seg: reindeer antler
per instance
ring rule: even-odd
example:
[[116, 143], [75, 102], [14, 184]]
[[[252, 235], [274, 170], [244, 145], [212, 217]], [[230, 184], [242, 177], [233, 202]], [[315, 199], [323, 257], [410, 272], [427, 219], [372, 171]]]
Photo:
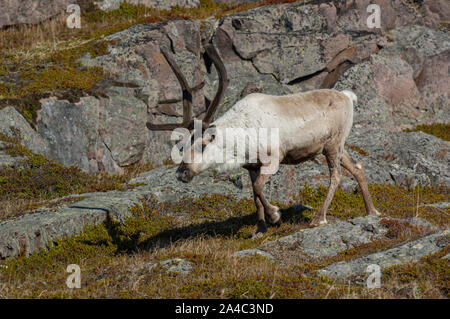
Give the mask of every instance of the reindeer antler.
[[217, 71], [219, 79], [219, 85], [218, 90], [214, 98], [210, 104], [207, 109], [206, 114], [203, 120], [207, 127], [212, 120], [224, 95], [228, 85], [229, 84], [229, 80], [227, 76], [227, 72], [222, 60], [221, 59], [215, 48], [212, 44], [208, 44], [205, 48], [205, 52], [213, 63]]
[[[185, 78], [170, 52], [165, 48], [161, 46], [161, 53], [163, 54], [178, 80], [182, 89], [183, 109], [183, 123], [155, 124], [147, 122], [147, 128], [156, 131], [160, 131], [173, 130], [180, 127], [189, 128], [189, 129], [193, 127], [192, 100], [192, 93], [204, 87], [204, 82], [197, 86], [192, 88], [189, 86]], [[219, 85], [218, 90], [212, 102], [207, 107], [206, 114], [203, 120], [203, 127], [209, 126], [216, 112], [225, 92], [229, 82], [227, 75], [226, 69], [220, 57], [212, 43], [205, 46], [205, 53], [213, 63], [218, 73], [219, 81]]]

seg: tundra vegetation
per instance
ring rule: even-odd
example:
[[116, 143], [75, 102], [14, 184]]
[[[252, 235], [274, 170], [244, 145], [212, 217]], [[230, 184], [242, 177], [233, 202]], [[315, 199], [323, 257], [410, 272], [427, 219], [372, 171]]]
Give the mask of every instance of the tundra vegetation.
[[[305, 262], [299, 265], [284, 266], [260, 256], [244, 258], [230, 256], [235, 251], [256, 247], [265, 241], [276, 239], [307, 227], [312, 216], [289, 212], [289, 207], [300, 202], [318, 209], [326, 195], [326, 187], [314, 189], [307, 186], [292, 199], [288, 206], [277, 203], [283, 209], [283, 223], [278, 227], [271, 227], [261, 238], [251, 239], [255, 217], [255, 208], [252, 199], [239, 200], [220, 194], [206, 195], [196, 200], [186, 198], [164, 204], [148, 199], [132, 208], [133, 216], [123, 224], [110, 220], [100, 225], [88, 227], [81, 235], [57, 241], [56, 245], [48, 251], [42, 251], [29, 257], [16, 257], [3, 261], [0, 268], [0, 295], [4, 297], [55, 298], [104, 298], [109, 297], [132, 298], [308, 298], [441, 298], [449, 296], [449, 274], [448, 261], [442, 258], [449, 253], [448, 247], [438, 253], [427, 257], [418, 262], [395, 266], [383, 272], [381, 289], [369, 289], [351, 282], [344, 284], [315, 275], [314, 271], [337, 261], [346, 260], [385, 249], [411, 236], [411, 230], [402, 224], [386, 221], [390, 233], [389, 240], [380, 240], [344, 251], [335, 256], [313, 263]], [[376, 206], [385, 216], [396, 217], [420, 216], [436, 225], [447, 227], [449, 220], [436, 208], [424, 206], [412, 206], [411, 202], [420, 196], [421, 203], [433, 203], [448, 199], [448, 190], [437, 187], [417, 187], [408, 189], [397, 186], [379, 185], [369, 185]], [[365, 215], [364, 204], [360, 193], [350, 194], [338, 189], [329, 210], [329, 219], [337, 218], [346, 220]], [[171, 273], [159, 266], [149, 269], [149, 263], [165, 260], [171, 258], [183, 258], [196, 264], [190, 275]], [[77, 263], [82, 269], [82, 288], [71, 290], [66, 287], [67, 264]]]
[[[288, 203], [272, 202], [282, 209], [283, 224], [268, 229], [260, 238], [251, 239], [256, 217], [253, 199], [245, 198], [239, 200], [224, 194], [206, 194], [198, 199], [182, 198], [172, 202], [160, 203], [150, 197], [131, 209], [133, 215], [122, 223], [112, 220], [87, 228], [79, 235], [58, 240], [50, 250], [0, 261], [0, 298], [301, 298], [448, 298], [450, 294], [449, 247], [415, 262], [392, 267], [383, 271], [381, 289], [368, 289], [352, 281], [341, 283], [316, 275], [314, 271], [338, 261], [343, 261], [389, 248], [408, 238], [420, 236], [420, 231], [407, 225], [383, 220], [389, 230], [389, 238], [362, 245], [313, 263], [306, 261], [299, 265], [282, 265], [257, 255], [246, 258], [231, 256], [235, 251], [257, 247], [266, 241], [273, 240], [306, 228], [326, 197], [327, 187], [312, 188], [306, 184]], [[228, 14], [267, 4], [295, 2], [291, 0], [268, 0], [247, 4], [217, 4], [209, 0], [202, 0], [198, 8], [187, 9], [157, 10], [122, 3], [119, 9], [105, 13], [87, 4], [82, 6], [84, 29], [65, 28], [65, 17], [59, 17], [36, 26], [21, 26], [0, 30], [0, 108], [13, 104], [31, 124], [35, 124], [39, 99], [52, 95], [73, 101], [87, 93], [94, 94], [109, 79], [107, 71], [97, 67], [82, 67], [76, 60], [83, 55], [99, 56], [106, 53], [107, 43], [98, 39], [140, 22], [155, 22], [176, 19], [195, 19]], [[18, 143], [18, 138], [0, 134], [1, 150], [10, 156], [25, 156], [25, 168], [0, 168], [0, 221], [43, 206], [60, 205], [80, 198], [69, 198], [56, 202], [51, 201], [62, 196], [96, 191], [125, 190], [132, 186], [124, 182], [153, 167], [149, 164], [132, 166], [121, 176], [111, 176], [105, 173], [88, 174], [75, 167], [66, 167], [33, 152]], [[372, 185], [368, 186], [375, 206], [385, 217], [406, 218], [418, 216], [441, 228], [448, 228], [450, 209], [425, 205], [449, 201], [449, 188], [444, 186], [422, 186]], [[367, 214], [359, 188], [352, 193], [338, 188], [328, 210], [329, 220], [347, 220]], [[183, 258], [195, 264], [189, 275], [168, 272], [159, 265], [150, 269], [149, 264], [171, 258]], [[66, 266], [77, 263], [82, 269], [82, 289], [68, 289]], [[449, 124], [418, 125], [413, 131], [419, 130], [449, 141]], [[314, 210], [299, 214], [291, 209], [295, 204], [310, 205]], [[356, 145], [347, 146], [365, 157], [369, 153]]]

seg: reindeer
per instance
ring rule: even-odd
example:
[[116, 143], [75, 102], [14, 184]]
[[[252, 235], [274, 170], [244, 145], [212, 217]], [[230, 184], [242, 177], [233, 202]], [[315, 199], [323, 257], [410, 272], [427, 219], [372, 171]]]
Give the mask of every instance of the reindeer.
[[[213, 122], [213, 117], [229, 83], [225, 67], [212, 43], [205, 45], [205, 55], [215, 66], [219, 79], [218, 90], [212, 102], [208, 103], [203, 119], [200, 138], [194, 139], [195, 131], [191, 135], [192, 143], [186, 154], [191, 156], [202, 155], [202, 161], [198, 162], [181, 161], [176, 173], [179, 180], [188, 184], [195, 176], [208, 168], [227, 169], [239, 166], [248, 170], [252, 184], [254, 199], [257, 210], [257, 227], [254, 237], [267, 231], [266, 216], [270, 224], [280, 223], [281, 216], [279, 208], [271, 204], [263, 195], [263, 187], [272, 175], [266, 167], [272, 164], [262, 160], [262, 153], [257, 153], [256, 161], [237, 164], [219, 164], [214, 160], [223, 149], [223, 134], [217, 134], [230, 127], [251, 128], [278, 128], [279, 136], [279, 144], [268, 146], [268, 153], [277, 153], [277, 164], [295, 165], [308, 160], [314, 160], [320, 153], [325, 156], [330, 172], [330, 182], [325, 201], [310, 223], [310, 227], [326, 224], [326, 213], [342, 177], [341, 166], [348, 170], [355, 178], [362, 192], [367, 214], [379, 215], [371, 199], [361, 162], [355, 162], [344, 148], [345, 141], [351, 130], [353, 119], [353, 104], [357, 102], [357, 96], [349, 91], [340, 91], [329, 89], [323, 89], [283, 96], [277, 96], [255, 93], [248, 95], [234, 105], [222, 116]], [[204, 84], [191, 89], [168, 49], [160, 49], [179, 81], [183, 92], [183, 123], [161, 124], [146, 123], [149, 130], [172, 130], [179, 128], [193, 129], [192, 108], [192, 94]], [[224, 150], [225, 152], [234, 155], [234, 150]], [[258, 143], [251, 139], [250, 143]]]

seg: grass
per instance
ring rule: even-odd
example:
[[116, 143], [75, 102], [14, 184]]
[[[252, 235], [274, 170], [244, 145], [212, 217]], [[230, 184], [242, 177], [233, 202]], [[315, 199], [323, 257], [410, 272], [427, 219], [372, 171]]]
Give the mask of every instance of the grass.
[[74, 102], [81, 97], [89, 94], [96, 95], [96, 89], [107, 76], [101, 67], [84, 67], [76, 60], [83, 55], [89, 54], [93, 57], [106, 54], [107, 50], [107, 43], [104, 41], [91, 41], [80, 46], [53, 52], [43, 59], [34, 58], [20, 62], [13, 62], [5, 67], [6, 71], [0, 74], [0, 107], [10, 105], [14, 105], [26, 118], [31, 123], [35, 122], [37, 111], [40, 107], [40, 99], [45, 98], [51, 95]]
[[[386, 219], [389, 235], [381, 240], [342, 252], [335, 257], [325, 259], [313, 265], [307, 262], [297, 265], [283, 265], [272, 262], [260, 256], [241, 258], [230, 256], [234, 251], [256, 247], [268, 241], [306, 228], [311, 216], [285, 212], [281, 226], [269, 228], [268, 232], [260, 239], [252, 240], [250, 236], [255, 226], [254, 206], [251, 199], [237, 200], [230, 196], [214, 194], [203, 196], [196, 200], [186, 198], [162, 204], [150, 198], [131, 209], [133, 215], [122, 224], [109, 220], [100, 225], [87, 227], [83, 233], [75, 237], [58, 240], [56, 246], [47, 251], [38, 252], [29, 257], [17, 257], [2, 261], [0, 269], [0, 296], [8, 298], [233, 298], [389, 298], [407, 297], [428, 298], [448, 298], [448, 261], [441, 259], [448, 252], [448, 248], [419, 262], [393, 267], [383, 273], [381, 290], [370, 290], [352, 282], [344, 284], [314, 275], [313, 270], [337, 261], [346, 260], [391, 247], [404, 239], [420, 235], [420, 231], [407, 223], [393, 223]], [[417, 213], [415, 206], [416, 193], [420, 193], [421, 203], [430, 203], [448, 198], [448, 189], [418, 187], [409, 190], [398, 186], [370, 185], [371, 190], [377, 205], [387, 217], [412, 217]], [[360, 193], [348, 194], [338, 190], [328, 213], [335, 218], [348, 219], [365, 214]], [[192, 273], [188, 276], [166, 272], [161, 266], [149, 270], [148, 264], [170, 258], [183, 258], [196, 264]], [[307, 186], [291, 201], [311, 205], [317, 210], [325, 195], [324, 189], [312, 189]], [[65, 281], [68, 275], [66, 266], [73, 263], [78, 264], [82, 271], [82, 288], [73, 290], [66, 288]], [[449, 218], [430, 207], [420, 207], [419, 214], [424, 218], [443, 227], [448, 227]]]
[[[443, 202], [449, 201], [449, 189], [444, 186], [423, 186], [419, 185], [413, 188], [407, 188], [394, 185], [386, 185], [374, 184], [369, 186], [369, 190], [374, 204], [379, 212], [384, 215], [399, 218], [419, 217], [427, 220], [433, 224], [442, 227], [449, 227], [449, 215], [450, 211], [448, 208], [444, 210], [428, 206], [422, 206], [425, 204]], [[329, 209], [329, 214], [342, 219], [348, 219], [365, 215], [364, 203], [359, 190], [355, 193], [348, 193], [338, 188]], [[290, 205], [300, 202], [313, 207], [319, 209], [326, 194], [327, 188], [323, 186], [319, 186], [316, 190], [306, 186], [299, 195], [294, 197]]]
[[421, 131], [425, 133], [433, 135], [441, 139], [446, 141], [450, 141], [450, 124], [448, 123], [435, 123], [431, 124], [422, 124], [413, 129], [408, 129], [407, 132], [414, 132]]
[[76, 166], [66, 167], [39, 154], [34, 153], [19, 143], [20, 137], [13, 137], [0, 133], [0, 141], [6, 142], [0, 150], [13, 157], [25, 157], [24, 168], [16, 168], [0, 167], [0, 221], [49, 204], [50, 200], [72, 194], [101, 191], [116, 190], [125, 190], [129, 187], [123, 184], [143, 171], [151, 169], [151, 165], [137, 165], [126, 168], [126, 173], [120, 176], [108, 174], [104, 172], [96, 174], [87, 174]]

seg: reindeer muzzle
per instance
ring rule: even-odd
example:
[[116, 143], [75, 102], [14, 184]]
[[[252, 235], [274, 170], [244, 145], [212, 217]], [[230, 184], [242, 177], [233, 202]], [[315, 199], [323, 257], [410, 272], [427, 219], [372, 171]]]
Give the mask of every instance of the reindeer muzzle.
[[190, 173], [189, 169], [185, 167], [179, 167], [176, 172], [177, 178], [180, 181], [184, 183], [188, 183], [191, 182], [194, 176]]

